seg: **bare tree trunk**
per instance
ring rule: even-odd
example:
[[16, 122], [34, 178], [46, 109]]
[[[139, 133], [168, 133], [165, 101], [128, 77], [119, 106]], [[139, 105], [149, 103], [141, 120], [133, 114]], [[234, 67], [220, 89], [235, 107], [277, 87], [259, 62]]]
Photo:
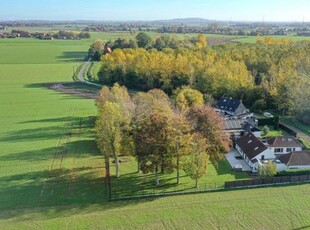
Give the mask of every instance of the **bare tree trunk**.
[[195, 184], [196, 190], [198, 187], [198, 178], [196, 178]]
[[159, 178], [158, 171], [158, 167], [156, 164], [155, 169], [155, 184], [158, 185], [159, 185]]
[[115, 173], [117, 178], [119, 178], [119, 160], [117, 156], [114, 157], [115, 163], [115, 171], [116, 169]]
[[179, 164], [180, 156], [179, 158], [179, 153], [177, 153], [177, 184], [179, 184], [179, 176], [180, 178], [179, 173], [180, 169]]

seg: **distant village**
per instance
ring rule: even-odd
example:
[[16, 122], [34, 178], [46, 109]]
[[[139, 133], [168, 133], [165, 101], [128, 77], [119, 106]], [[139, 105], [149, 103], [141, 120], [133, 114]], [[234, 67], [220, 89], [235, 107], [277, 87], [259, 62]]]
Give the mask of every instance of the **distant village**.
[[254, 117], [254, 114], [249, 111], [243, 104], [241, 100], [237, 100], [232, 98], [223, 97], [216, 103], [216, 109], [219, 114], [225, 118], [225, 132], [229, 133], [234, 143], [234, 147], [226, 156], [227, 160], [236, 171], [244, 171], [256, 174], [260, 165], [262, 166], [270, 161], [277, 165], [277, 170], [278, 172], [295, 169], [297, 170], [310, 169], [310, 151], [304, 149], [304, 145], [298, 141], [296, 133], [288, 127], [282, 124], [280, 124], [277, 118], [268, 113], [264, 114], [266, 120], [278, 123], [277, 125], [292, 135], [290, 136], [279, 136], [268, 138], [262, 138], [262, 131], [260, 127], [265, 124], [260, 124], [259, 120]]
[[[18, 37], [25, 38], [34, 38], [44, 40], [55, 40], [53, 39], [74, 40], [87, 39], [91, 37], [90, 33], [86, 32], [75, 33], [73, 32], [60, 30], [59, 32], [50, 32], [46, 33], [40, 32], [33, 32], [31, 33], [26, 31], [20, 30], [14, 30], [14, 29], [10, 32], [0, 32], [0, 38], [20, 38]], [[0, 26], [0, 31], [8, 31], [8, 27], [4, 26]]]

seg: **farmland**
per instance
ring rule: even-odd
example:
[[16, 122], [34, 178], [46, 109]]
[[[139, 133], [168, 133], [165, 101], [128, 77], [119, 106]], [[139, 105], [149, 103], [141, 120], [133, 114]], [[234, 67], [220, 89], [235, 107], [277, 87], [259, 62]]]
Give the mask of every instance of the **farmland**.
[[[0, 144], [0, 224], [3, 229], [117, 229], [197, 229], [206, 228], [237, 229], [278, 229], [310, 228], [310, 201], [309, 184], [283, 187], [276, 187], [181, 196], [126, 201], [108, 202], [105, 197], [105, 189], [103, 185], [104, 162], [96, 147], [92, 128], [96, 111], [93, 100], [76, 97], [51, 90], [44, 87], [44, 83], [72, 82], [73, 67], [84, 58], [90, 44], [96, 37], [109, 40], [111, 34], [97, 33], [92, 39], [77, 41], [44, 41], [29, 39], [0, 40], [0, 117], [1, 121]], [[225, 171], [222, 176], [224, 181], [234, 178]], [[130, 173], [133, 167], [124, 165], [123, 173]], [[210, 166], [211, 177], [215, 175], [215, 169]], [[114, 33], [111, 39], [115, 38], [124, 33]]]

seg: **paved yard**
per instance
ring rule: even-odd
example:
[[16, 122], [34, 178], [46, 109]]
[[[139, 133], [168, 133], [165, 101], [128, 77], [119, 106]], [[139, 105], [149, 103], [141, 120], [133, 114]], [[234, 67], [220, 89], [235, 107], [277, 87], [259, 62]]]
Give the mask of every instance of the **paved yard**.
[[246, 162], [243, 158], [241, 159], [236, 159], [236, 156], [241, 158], [242, 156], [239, 154], [237, 150], [233, 148], [234, 149], [231, 149], [229, 153], [224, 155], [232, 167], [235, 168], [242, 167], [242, 171], [252, 171], [251, 168]]

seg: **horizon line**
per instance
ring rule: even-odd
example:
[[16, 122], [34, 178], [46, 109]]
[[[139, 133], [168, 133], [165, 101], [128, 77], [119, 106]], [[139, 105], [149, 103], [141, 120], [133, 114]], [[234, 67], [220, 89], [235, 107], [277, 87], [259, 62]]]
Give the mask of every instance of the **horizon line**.
[[295, 20], [287, 21], [271, 21], [265, 20], [267, 21], [261, 20], [263, 21], [257, 20], [228, 20], [211, 19], [195, 17], [185, 17], [183, 18], [178, 18], [158, 19], [130, 19], [126, 20], [122, 19], [121, 20], [111, 19], [104, 19], [100, 20], [96, 19], [1, 19], [0, 17], [0, 22], [32, 22], [30, 21], [39, 22], [153, 22], [181, 20], [191, 20], [189, 19], [203, 20], [213, 22], [230, 22], [230, 23], [234, 22], [238, 23], [242, 22], [251, 23], [309, 23], [310, 21], [299, 21]]

